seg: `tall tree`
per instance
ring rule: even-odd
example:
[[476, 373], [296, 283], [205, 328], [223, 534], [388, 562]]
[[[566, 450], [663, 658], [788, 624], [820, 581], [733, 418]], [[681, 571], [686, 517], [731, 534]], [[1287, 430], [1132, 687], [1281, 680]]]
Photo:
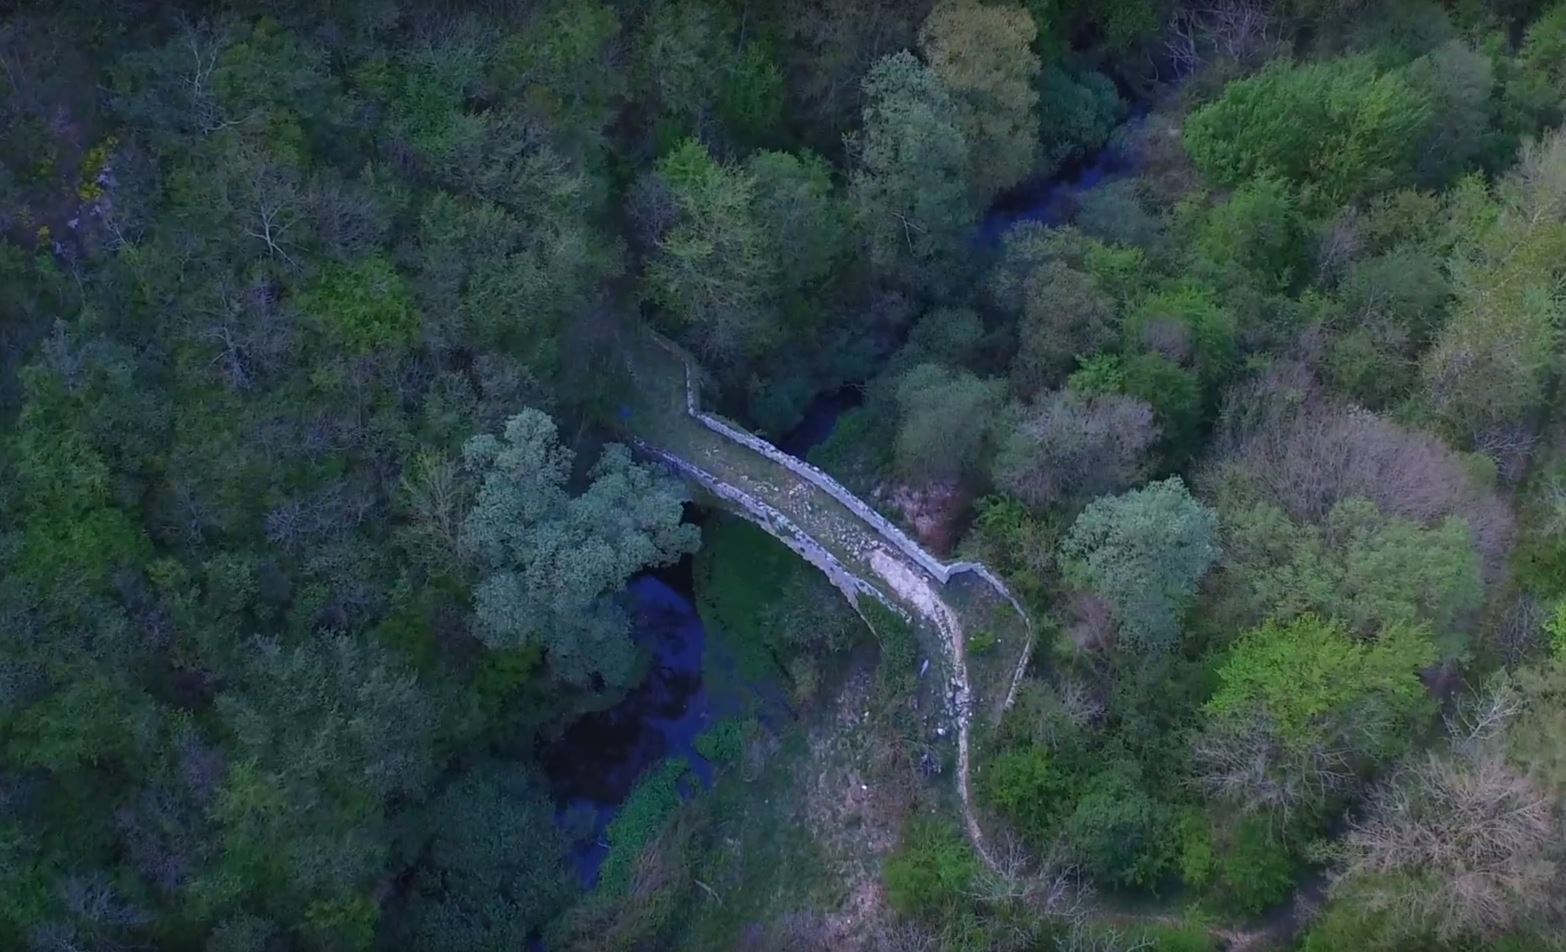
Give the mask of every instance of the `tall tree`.
[[1216, 515], [1194, 499], [1178, 476], [1118, 496], [1101, 498], [1085, 508], [1073, 524], [1062, 548], [1069, 579], [1094, 590], [1111, 604], [1121, 634], [1131, 645], [1144, 649], [1172, 648], [1180, 633], [1183, 617], [1199, 582], [1219, 556]]
[[591, 470], [586, 490], [573, 498], [566, 488], [574, 455], [559, 444], [555, 422], [541, 411], [528, 409], [508, 419], [501, 437], [484, 434], [467, 441], [463, 459], [480, 484], [462, 530], [463, 543], [483, 575], [473, 595], [479, 636], [494, 649], [535, 644], [544, 648], [552, 673], [566, 682], [584, 687], [598, 680], [613, 688], [627, 686], [634, 669], [634, 653], [628, 637], [628, 618], [613, 598], [629, 576], [644, 567], [666, 564], [696, 549], [696, 529], [681, 522], [683, 496], [677, 484], [634, 462], [625, 448], [611, 444]]
[[921, 26], [919, 41], [926, 60], [952, 96], [971, 157], [973, 185], [983, 198], [1022, 182], [1037, 165], [1039, 146], [1038, 94], [1034, 85], [1040, 62], [1031, 47], [1038, 31], [1028, 10], [1017, 6], [981, 4], [975, 0], [942, 0]]
[[929, 288], [945, 283], [950, 264], [978, 213], [970, 191], [971, 158], [956, 107], [938, 77], [906, 50], [879, 60], [864, 79], [863, 127], [850, 142], [855, 161], [852, 177], [852, 192], [869, 245], [871, 264], [881, 273], [913, 288]]

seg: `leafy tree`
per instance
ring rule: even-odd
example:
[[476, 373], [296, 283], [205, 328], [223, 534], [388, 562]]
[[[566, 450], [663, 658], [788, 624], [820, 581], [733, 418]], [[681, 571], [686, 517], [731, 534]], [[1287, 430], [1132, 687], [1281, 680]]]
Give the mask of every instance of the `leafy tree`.
[[1201, 383], [1196, 374], [1159, 353], [1143, 353], [1125, 360], [1120, 366], [1120, 385], [1126, 395], [1141, 400], [1152, 407], [1156, 423], [1162, 435], [1160, 446], [1166, 457], [1177, 462], [1188, 458], [1195, 450], [1203, 420], [1203, 396]]
[[1243, 636], [1218, 670], [1219, 687], [1204, 709], [1214, 723], [1264, 720], [1285, 745], [1297, 748], [1324, 746], [1345, 749], [1365, 758], [1381, 755], [1414, 717], [1428, 711], [1428, 702], [1418, 673], [1437, 659], [1427, 630], [1402, 626], [1384, 629], [1373, 643], [1359, 641], [1337, 623], [1306, 615], [1289, 622], [1271, 622]]
[[970, 195], [971, 149], [964, 136], [956, 107], [937, 76], [906, 51], [880, 59], [864, 78], [863, 128], [850, 143], [856, 160], [852, 176], [851, 193], [869, 244], [870, 261], [877, 270], [915, 288], [941, 284], [943, 280], [935, 262], [951, 260], [975, 219], [977, 209]]
[[1170, 360], [1192, 368], [1203, 383], [1211, 387], [1226, 378], [1236, 359], [1236, 322], [1232, 313], [1220, 306], [1214, 294], [1202, 287], [1183, 287], [1153, 293], [1144, 298], [1128, 315], [1124, 323], [1124, 333], [1129, 351], [1141, 350], [1157, 353]]
[[982, 422], [991, 417], [1000, 401], [1000, 387], [997, 382], [984, 380], [964, 371], [952, 371], [934, 364], [921, 364], [908, 371], [897, 385], [896, 396], [900, 417], [895, 446], [896, 468], [907, 479], [923, 481], [952, 480], [977, 470], [989, 434]]
[[1455, 653], [1477, 614], [1483, 595], [1482, 569], [1466, 522], [1451, 516], [1430, 529], [1406, 519], [1386, 515], [1364, 499], [1350, 499], [1335, 505], [1321, 526], [1295, 524], [1278, 509], [1264, 505], [1236, 514], [1226, 527], [1224, 547], [1231, 579], [1240, 587], [1251, 618], [1271, 616], [1285, 619], [1315, 613], [1335, 619], [1362, 636], [1371, 636], [1390, 625], [1430, 625], [1447, 653]]
[[1114, 342], [1117, 307], [1130, 292], [1131, 280], [1125, 272], [1138, 268], [1140, 255], [1113, 250], [1072, 230], [1062, 235], [1031, 222], [1010, 229], [1004, 238], [1003, 253], [987, 283], [991, 298], [997, 308], [1017, 315], [1018, 350], [1012, 360], [1012, 375], [1018, 390], [1025, 395], [1059, 383], [1079, 358], [1089, 357]]
[[1218, 557], [1216, 515], [1191, 497], [1178, 476], [1118, 496], [1101, 498], [1084, 509], [1074, 523], [1062, 547], [1069, 578], [1096, 591], [1111, 603], [1121, 634], [1134, 646], [1144, 649], [1170, 648], [1179, 636], [1183, 612], [1195, 592], [1197, 584]]
[[1309, 264], [1308, 230], [1297, 208], [1297, 201], [1286, 185], [1265, 173], [1240, 185], [1224, 202], [1209, 213], [1196, 238], [1196, 248], [1207, 264], [1230, 284], [1239, 284], [1248, 279], [1266, 290], [1284, 290], [1298, 283], [1307, 272]]
[[1328, 365], [1334, 384], [1369, 407], [1385, 406], [1405, 394], [1416, 382], [1417, 360], [1444, 319], [1452, 289], [1441, 262], [1431, 253], [1407, 247], [1358, 261], [1349, 269], [1338, 289], [1340, 309], [1334, 318], [1344, 333], [1333, 342]]
[[1111, 79], [1096, 71], [1074, 72], [1057, 63], [1046, 64], [1039, 75], [1039, 131], [1042, 147], [1041, 171], [1057, 170], [1101, 147], [1109, 137], [1116, 123], [1124, 115], [1124, 106]]
[[754, 154], [746, 161], [746, 170], [754, 180], [753, 215], [766, 237], [767, 251], [778, 283], [777, 292], [787, 312], [787, 322], [816, 319], [821, 289], [847, 261], [853, 236], [848, 208], [833, 187], [830, 167], [819, 156], [768, 151]]
[[1549, 378], [1550, 358], [1558, 342], [1562, 320], [1560, 299], [1552, 289], [1562, 272], [1560, 257], [1566, 242], [1566, 130], [1557, 130], [1541, 141], [1525, 144], [1517, 167], [1502, 185], [1498, 214], [1465, 250], [1461, 266], [1455, 269], [1455, 301], [1452, 317], [1424, 358], [1422, 369], [1428, 403], [1448, 433], [1470, 440], [1488, 430], [1518, 422], [1541, 405]]
[[258, 644], [244, 661], [246, 678], [218, 698], [217, 707], [234, 739], [236, 762], [224, 779], [213, 810], [224, 844], [218, 865], [192, 884], [197, 908], [220, 912], [237, 899], [275, 910], [286, 921], [312, 921], [317, 930], [342, 936], [363, 935], [359, 917], [367, 914], [371, 930], [377, 910], [369, 897], [388, 859], [392, 835], [388, 822], [389, 807], [399, 799], [420, 796], [434, 777], [435, 708], [427, 691], [374, 645], [338, 635], [329, 635], [292, 649], [272, 642]]
[[337, 265], [326, 269], [316, 283], [299, 296], [299, 305], [330, 345], [341, 346], [355, 352], [402, 351], [413, 344], [419, 331], [419, 316], [408, 300], [406, 284], [384, 258], [371, 258], [354, 265]]
[[420, 948], [453, 947], [492, 950], [514, 949], [523, 946], [570, 894], [563, 859], [565, 850], [554, 828], [553, 810], [537, 779], [515, 765], [489, 762], [466, 771], [428, 804], [425, 811], [428, 834], [428, 860], [415, 871], [403, 929], [408, 941]]
[[1453, 40], [1417, 59], [1409, 68], [1409, 80], [1414, 87], [1428, 92], [1431, 103], [1431, 121], [1418, 163], [1418, 176], [1421, 184], [1430, 187], [1443, 185], [1460, 174], [1480, 151], [1489, 121], [1494, 80], [1491, 61], [1461, 41]]
[[680, 322], [693, 327], [705, 351], [726, 360], [754, 349], [759, 338], [770, 330], [765, 307], [778, 262], [770, 255], [762, 224], [751, 211], [756, 180], [742, 168], [718, 164], [696, 140], [687, 140], [658, 163], [658, 173], [670, 190], [679, 214], [675, 224], [659, 240], [646, 277], [651, 295]]
[[996, 482], [1034, 507], [1046, 507], [1062, 501], [1085, 501], [1104, 494], [1121, 490], [1138, 481], [1146, 462], [1146, 454], [1158, 436], [1151, 408], [1139, 401], [1117, 394], [1084, 396], [1069, 390], [1044, 395], [1029, 409], [1020, 425], [1003, 441], [994, 466]]
[[464, 445], [464, 462], [479, 482], [474, 503], [464, 522], [461, 539], [483, 576], [473, 595], [479, 636], [493, 649], [542, 644], [555, 677], [582, 686], [599, 679], [611, 687], [625, 687], [633, 670], [633, 651], [626, 634], [628, 619], [612, 597], [630, 575], [646, 566], [669, 563], [696, 548], [696, 531], [680, 522], [682, 498], [677, 486], [632, 461], [624, 447], [609, 446], [591, 471], [588, 489], [574, 498], [566, 491], [573, 455], [559, 444], [554, 422], [543, 412], [527, 409], [508, 420], [501, 438], [480, 434]]
[[1297, 65], [1275, 60], [1255, 75], [1229, 84], [1219, 99], [1195, 112], [1185, 126], [1185, 141], [1194, 161], [1206, 176], [1219, 185], [1236, 186], [1266, 172], [1318, 190], [1324, 200], [1334, 203], [1394, 186], [1411, 176], [1431, 115], [1429, 92], [1414, 86], [1404, 71], [1380, 71], [1369, 57], [1355, 57]]
[[920, 30], [920, 44], [931, 70], [940, 78], [956, 105], [959, 124], [971, 151], [973, 185], [983, 195], [990, 195], [1020, 183], [1034, 170], [1038, 148], [1037, 92], [1032, 84], [1040, 63], [1030, 47], [1037, 32], [1028, 10], [1017, 6], [982, 5], [974, 0], [944, 0], [934, 8]]
[[1145, 885], [1156, 882], [1170, 860], [1170, 843], [1167, 836], [1170, 820], [1168, 808], [1150, 796], [1139, 782], [1134, 764], [1121, 763], [1107, 768], [1085, 782], [1074, 807], [1062, 822], [1062, 835], [1071, 853], [1087, 872], [1105, 881], [1119, 885]]

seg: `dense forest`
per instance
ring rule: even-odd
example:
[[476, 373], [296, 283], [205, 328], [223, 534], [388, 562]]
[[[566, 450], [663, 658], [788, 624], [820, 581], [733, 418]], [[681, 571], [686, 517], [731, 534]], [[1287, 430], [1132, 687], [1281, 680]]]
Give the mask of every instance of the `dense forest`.
[[[197, 0], [23, 0], [0, 24], [0, 949], [46, 952], [430, 949], [1383, 950], [1566, 950], [1566, 5], [1557, 0]], [[714, 408], [829, 472], [944, 557], [983, 559], [1027, 606], [1037, 643], [1004, 719], [975, 733], [972, 791], [995, 855], [978, 855], [953, 803], [951, 745], [913, 729], [925, 663], [896, 624], [853, 609], [811, 566], [637, 448], [649, 376], [633, 356], [652, 330], [693, 355]], [[688, 592], [708, 638], [698, 673], [715, 706], [689, 761], [656, 757], [596, 819], [572, 807], [563, 772], [595, 756], [580, 724], [603, 724], [660, 678], [643, 588]], [[975, 631], [966, 648], [980, 660], [998, 637]]]

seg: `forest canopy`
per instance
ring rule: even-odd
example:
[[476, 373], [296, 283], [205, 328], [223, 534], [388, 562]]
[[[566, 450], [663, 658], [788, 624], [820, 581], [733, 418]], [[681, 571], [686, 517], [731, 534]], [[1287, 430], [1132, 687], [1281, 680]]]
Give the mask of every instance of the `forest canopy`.
[[[1566, 4], [1556, 0], [507, 0], [422, 4], [399, 0], [63, 0], [8, 6], [0, 24], [0, 947], [42, 952], [456, 949], [1566, 950]], [[686, 404], [805, 456], [941, 560], [984, 562], [1028, 620], [1028, 654], [996, 615], [954, 636], [975, 682], [1004, 685], [995, 703], [953, 715], [959, 682], [894, 609], [835, 590], [780, 527], [690, 479], [651, 408]], [[633, 767], [586, 816], [562, 779], [589, 736], [672, 684], [677, 649], [698, 685], [643, 720], [702, 722], [678, 742], [598, 744]], [[705, 641], [661, 643], [638, 588], [653, 581]], [[977, 618], [972, 591], [941, 577], [954, 617]]]

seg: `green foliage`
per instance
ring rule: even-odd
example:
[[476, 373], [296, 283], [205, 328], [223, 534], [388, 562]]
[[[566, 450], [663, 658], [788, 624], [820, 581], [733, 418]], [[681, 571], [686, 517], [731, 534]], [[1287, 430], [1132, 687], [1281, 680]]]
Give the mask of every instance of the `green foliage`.
[[1566, 224], [1557, 213], [1566, 197], [1566, 131], [1557, 130], [1539, 142], [1527, 142], [1518, 157], [1518, 165], [1498, 189], [1498, 204], [1485, 203], [1480, 192], [1473, 195], [1485, 213], [1454, 271], [1455, 300], [1452, 315], [1421, 363], [1427, 405], [1448, 433], [1465, 440], [1487, 430], [1516, 424], [1542, 405], [1550, 380], [1553, 353], [1559, 343], [1563, 319], [1557, 284], [1563, 274], [1562, 255], [1566, 250]]
[[981, 791], [987, 800], [1035, 845], [1041, 848], [1049, 844], [1075, 791], [1070, 778], [1053, 763], [1047, 751], [1041, 747], [1029, 746], [1004, 752], [987, 765], [982, 775]]
[[877, 60], [864, 79], [863, 129], [851, 144], [857, 160], [852, 175], [851, 194], [869, 245], [870, 263], [879, 271], [913, 287], [940, 286], [946, 278], [931, 264], [956, 252], [977, 214], [970, 192], [970, 153], [953, 102], [937, 76], [906, 51]]
[[918, 817], [908, 823], [898, 848], [886, 861], [883, 876], [890, 902], [901, 914], [937, 920], [947, 916], [969, 901], [967, 890], [979, 871], [979, 863], [966, 839], [953, 824], [926, 817]]
[[715, 764], [727, 766], [738, 762], [743, 753], [746, 736], [752, 722], [728, 717], [700, 735], [695, 742], [695, 748], [699, 754]]
[[1132, 646], [1145, 650], [1170, 649], [1179, 637], [1182, 617], [1200, 580], [1218, 556], [1216, 515], [1191, 497], [1178, 476], [1124, 494], [1094, 501], [1077, 517], [1062, 547], [1069, 578], [1096, 591], [1111, 603], [1121, 633]]
[[559, 444], [554, 422], [543, 412], [527, 409], [508, 420], [501, 439], [488, 434], [471, 438], [464, 448], [464, 461], [480, 485], [462, 528], [462, 544], [486, 574], [474, 590], [474, 608], [480, 636], [493, 648], [511, 648], [540, 643], [555, 677], [584, 686], [596, 675], [611, 685], [624, 686], [634, 669], [632, 648], [627, 637], [628, 619], [611, 598], [632, 574], [643, 567], [668, 563], [697, 548], [697, 530], [681, 523], [682, 492], [676, 485], [633, 461], [624, 447], [608, 446], [589, 474], [591, 481], [583, 493], [573, 497], [565, 490], [573, 455]]
[[926, 482], [956, 479], [979, 470], [989, 434], [982, 422], [991, 418], [1000, 401], [1000, 385], [963, 371], [952, 371], [934, 364], [920, 364], [906, 373], [895, 391], [901, 417], [894, 447], [898, 473], [908, 480]]
[[1143, 353], [1120, 362], [1121, 386], [1125, 394], [1140, 399], [1152, 407], [1161, 436], [1160, 444], [1165, 456], [1173, 461], [1184, 460], [1194, 453], [1203, 419], [1203, 395], [1200, 381], [1195, 373], [1157, 353]]
[[1234, 515], [1226, 539], [1231, 577], [1240, 589], [1252, 620], [1270, 615], [1287, 619], [1315, 612], [1337, 620], [1362, 636], [1372, 636], [1389, 626], [1430, 625], [1450, 654], [1460, 649], [1481, 604], [1483, 589], [1480, 563], [1467, 523], [1454, 515], [1429, 528], [1409, 520], [1387, 516], [1363, 498], [1338, 502], [1321, 525], [1298, 525], [1273, 506], [1262, 505]]
[[1171, 840], [1169, 807], [1148, 795], [1139, 780], [1133, 763], [1110, 766], [1083, 781], [1072, 809], [1062, 821], [1061, 830], [1068, 849], [1083, 869], [1096, 878], [1119, 886], [1154, 885], [1170, 866], [1176, 846]]
[[1562, 600], [1556, 607], [1545, 626], [1545, 632], [1548, 638], [1552, 653], [1556, 658], [1566, 658], [1566, 600]]
[[1256, 916], [1284, 900], [1293, 888], [1296, 869], [1289, 849], [1273, 835], [1267, 818], [1251, 817], [1243, 820], [1227, 835], [1215, 863], [1216, 873], [1210, 893], [1218, 905], [1246, 916]]
[[1020, 183], [1033, 171], [1038, 150], [1038, 93], [1032, 84], [1040, 63], [1030, 47], [1036, 36], [1035, 22], [1025, 8], [1005, 5], [982, 5], [964, 0], [946, 0], [936, 4], [920, 29], [920, 44], [926, 59], [954, 100], [961, 129], [971, 151], [973, 187], [985, 197]]
[[1042, 146], [1043, 168], [1056, 170], [1102, 146], [1125, 111], [1112, 79], [1096, 71], [1073, 72], [1059, 64], [1049, 63], [1039, 75], [1039, 130]]
[[1291, 622], [1271, 622], [1243, 636], [1218, 670], [1219, 688], [1204, 708], [1213, 721], [1237, 725], [1263, 721], [1282, 743], [1303, 751], [1334, 743], [1371, 757], [1383, 756], [1402, 728], [1429, 712], [1428, 698], [1418, 675], [1438, 658], [1427, 630], [1399, 625], [1381, 632], [1375, 642], [1358, 641], [1340, 626], [1307, 614]]
[[1296, 205], [1295, 197], [1284, 183], [1264, 173], [1241, 184], [1224, 202], [1209, 213], [1196, 238], [1197, 250], [1223, 278], [1235, 267], [1265, 290], [1279, 290], [1294, 286], [1306, 273], [1310, 262], [1309, 231]]
[[741, 168], [717, 164], [698, 141], [688, 139], [661, 160], [657, 170], [672, 192], [680, 213], [678, 224], [660, 239], [646, 276], [651, 297], [682, 323], [696, 326], [708, 352], [728, 358], [754, 349], [767, 329], [760, 316], [777, 262], [768, 254], [761, 224], [750, 211], [755, 180]]
[[341, 346], [359, 354], [381, 351], [399, 352], [412, 345], [419, 331], [419, 316], [410, 304], [405, 283], [385, 258], [372, 257], [352, 265], [333, 265], [324, 270], [316, 282], [300, 295], [299, 306], [331, 346]]
[[1275, 60], [1254, 76], [1230, 83], [1218, 100], [1194, 112], [1185, 126], [1185, 141], [1195, 163], [1214, 183], [1233, 187], [1267, 172], [1318, 192], [1323, 200], [1335, 203], [1399, 185], [1410, 177], [1432, 114], [1428, 91], [1415, 87], [1403, 71], [1380, 72], [1369, 57], [1353, 57], [1298, 65]]
[[537, 778], [514, 765], [488, 762], [461, 774], [426, 807], [429, 864], [417, 872], [401, 931], [413, 945], [494, 950], [516, 949], [556, 911], [570, 893], [562, 843], [554, 829], [553, 808]]
[[623, 896], [630, 885], [635, 866], [642, 853], [655, 839], [681, 805], [680, 784], [689, 769], [683, 760], [666, 759], [642, 777], [609, 826], [606, 835], [611, 849], [600, 870], [599, 891], [612, 896]]
[[1182, 287], [1153, 293], [1146, 297], [1127, 316], [1123, 325], [1128, 350], [1153, 349], [1167, 341], [1173, 341], [1173, 347], [1188, 354], [1187, 360], [1204, 386], [1214, 386], [1227, 377], [1236, 359], [1236, 322], [1232, 313], [1220, 306], [1214, 292], [1200, 287]]

